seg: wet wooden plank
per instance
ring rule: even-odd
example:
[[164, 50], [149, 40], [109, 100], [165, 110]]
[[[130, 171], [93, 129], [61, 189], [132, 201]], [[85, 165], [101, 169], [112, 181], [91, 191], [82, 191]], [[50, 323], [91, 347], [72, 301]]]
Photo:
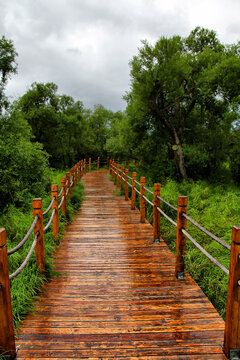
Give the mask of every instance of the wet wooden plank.
[[36, 313], [27, 315], [20, 328], [17, 342], [19, 346], [18, 359], [56, 359], [133, 359], [205, 360], [225, 359], [222, 349], [224, 323], [212, 305], [189, 275], [183, 280], [177, 280], [174, 274], [175, 258], [162, 239], [160, 244], [153, 244], [153, 229], [149, 223], [140, 223], [140, 216], [138, 210], [131, 210], [130, 202], [115, 194], [116, 187], [109, 181], [106, 171], [90, 172], [82, 178], [85, 184], [85, 199], [74, 222], [67, 226], [65, 237], [55, 257], [56, 268], [61, 275], [52, 279], [45, 287], [41, 295], [41, 300], [36, 303]]

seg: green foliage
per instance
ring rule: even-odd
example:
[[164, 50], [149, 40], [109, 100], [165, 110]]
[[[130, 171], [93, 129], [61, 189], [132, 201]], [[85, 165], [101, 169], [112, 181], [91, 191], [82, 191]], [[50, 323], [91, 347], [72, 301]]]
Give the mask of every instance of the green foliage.
[[16, 59], [17, 53], [14, 48], [13, 42], [11, 40], [7, 40], [3, 35], [0, 41], [0, 114], [2, 110], [2, 109], [7, 107], [9, 103], [5, 95], [4, 94], [4, 90], [8, 80], [12, 74], [16, 73], [17, 71]]
[[[154, 45], [150, 45], [147, 41], [143, 41], [138, 53], [131, 61], [131, 90], [125, 97], [128, 103], [127, 109], [133, 142], [134, 154], [145, 163], [154, 163], [157, 172], [166, 167], [166, 176], [172, 172], [172, 164], [173, 158], [176, 165], [175, 176], [178, 175], [182, 179], [186, 179], [188, 174], [192, 178], [204, 177], [219, 178], [224, 171], [224, 179], [228, 182], [230, 171], [226, 171], [225, 163], [229, 160], [228, 147], [232, 129], [232, 125], [239, 117], [239, 96], [240, 84], [239, 79], [240, 67], [239, 44], [228, 46], [222, 45], [217, 38], [215, 32], [198, 27], [186, 38], [175, 36], [168, 38], [162, 37]], [[157, 144], [164, 144], [168, 149], [168, 162], [170, 166], [159, 166]], [[171, 150], [173, 144], [179, 146], [175, 152]], [[152, 153], [145, 150], [149, 147], [152, 149]], [[200, 162], [197, 161], [200, 155]], [[155, 155], [156, 159], [152, 160]]]
[[3, 209], [7, 205], [13, 203], [19, 206], [24, 206], [25, 201], [24, 199], [30, 195], [43, 195], [49, 183], [50, 179], [50, 174], [48, 166], [48, 155], [42, 149], [42, 145], [38, 143], [32, 143], [31, 140], [32, 139], [31, 130], [26, 121], [20, 116], [0, 116], [0, 162], [1, 166], [0, 171], [0, 209]]
[[[23, 316], [33, 309], [33, 301], [37, 294], [44, 284], [45, 280], [52, 275], [56, 275], [52, 261], [52, 256], [57, 248], [59, 243], [52, 237], [51, 227], [44, 235], [45, 250], [46, 270], [46, 277], [40, 274], [36, 266], [35, 252], [30, 261], [30, 262], [18, 277], [11, 281], [11, 290], [14, 324], [16, 328]], [[8, 243], [8, 249], [12, 248], [18, 244], [25, 235], [32, 222], [32, 202], [29, 200], [25, 210], [16, 208], [12, 205], [9, 206], [7, 211], [0, 216], [0, 224], [6, 228]], [[67, 221], [71, 221], [75, 212], [77, 211], [83, 199], [83, 183], [78, 183], [72, 192], [71, 203], [67, 201], [67, 220], [63, 217], [60, 210], [59, 224], [60, 236], [61, 238]], [[9, 257], [9, 270], [11, 274], [19, 267], [25, 258], [31, 246], [33, 239], [33, 234], [30, 238], [23, 247], [23, 248]], [[60, 177], [65, 175], [55, 171], [52, 176], [51, 182], [56, 183], [60, 186]], [[45, 211], [51, 200], [51, 196], [49, 195], [43, 198], [43, 208]], [[44, 225], [46, 224], [50, 216], [50, 212], [44, 219]]]

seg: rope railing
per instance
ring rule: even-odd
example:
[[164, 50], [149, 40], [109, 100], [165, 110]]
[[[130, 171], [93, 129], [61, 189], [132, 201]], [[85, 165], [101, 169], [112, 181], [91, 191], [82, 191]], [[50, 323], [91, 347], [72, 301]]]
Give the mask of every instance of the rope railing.
[[[232, 241], [231, 246], [206, 229], [186, 214], [187, 210], [187, 197], [183, 196], [178, 196], [178, 207], [174, 206], [160, 196], [160, 184], [154, 184], [154, 192], [146, 187], [146, 182], [145, 177], [142, 177], [139, 183], [136, 172], [132, 172], [132, 178], [130, 177], [128, 168], [121, 167], [121, 179], [125, 184], [125, 200], [129, 200], [129, 185], [131, 186], [128, 180], [132, 179], [131, 200], [131, 209], [135, 209], [136, 192], [140, 195], [140, 222], [145, 222], [145, 203], [147, 202], [153, 209], [153, 238], [156, 243], [160, 243], [160, 215], [167, 219], [177, 229], [176, 244], [175, 269], [176, 278], [180, 279], [184, 279], [185, 267], [185, 247], [187, 238], [199, 251], [225, 274], [229, 277], [228, 294], [225, 332], [223, 349], [229, 359], [230, 354], [240, 354], [240, 339], [238, 331], [240, 328], [240, 226], [234, 226], [232, 230]], [[187, 221], [219, 244], [224, 248], [231, 252], [230, 259], [230, 266], [229, 270], [200, 245], [186, 230]], [[177, 223], [163, 211], [160, 206], [162, 203], [171, 209], [177, 212]], [[110, 160], [110, 172], [116, 180], [116, 173], [119, 177], [119, 169], [120, 165], [117, 167], [113, 160]], [[146, 197], [146, 192], [155, 197], [153, 202]], [[140, 192], [137, 188], [136, 185], [140, 186]], [[117, 181], [117, 186], [121, 185]]]
[[172, 220], [161, 208], [157, 207], [157, 211], [158, 211], [172, 224], [177, 227], [177, 223]]
[[178, 209], [162, 198], [163, 197], [157, 196], [157, 198], [172, 209], [176, 211], [178, 211]]
[[[59, 192], [58, 196], [59, 198], [62, 194], [64, 189], [64, 187], [61, 187], [61, 191]], [[80, 172], [78, 171], [77, 171], [78, 173]]]
[[141, 196], [141, 192], [135, 187], [134, 186], [134, 190]]
[[58, 209], [62, 209], [61, 208], [65, 199], [65, 196], [62, 196], [61, 201], [58, 207]]
[[23, 247], [23, 246], [29, 238], [32, 233], [34, 230], [36, 224], [38, 220], [38, 215], [36, 215], [34, 219], [32, 224], [27, 233], [21, 242], [15, 247], [11, 249], [7, 252], [9, 256], [10, 255], [14, 253]]
[[187, 215], [185, 214], [181, 215], [183, 216], [196, 227], [210, 237], [227, 249], [230, 251], [231, 250], [231, 246], [213, 234], [209, 231], [207, 230], [191, 218]]
[[47, 215], [49, 211], [50, 211], [55, 200], [55, 196], [54, 199], [53, 197], [47, 209], [43, 212], [43, 216]]
[[151, 190], [144, 186], [143, 188], [149, 193], [152, 195], [154, 195], [154, 191], [153, 193]]
[[11, 280], [15, 278], [21, 273], [28, 263], [32, 255], [37, 243], [37, 239], [39, 235], [39, 233], [36, 233], [34, 240], [30, 249], [25, 259], [18, 269], [13, 273], [10, 276], [9, 274], [9, 279]]
[[56, 212], [56, 209], [54, 209], [49, 220], [47, 224], [43, 229], [44, 232], [46, 232], [52, 223], [54, 216]]
[[[99, 156], [98, 159], [91, 162], [91, 157], [87, 163], [86, 159], [79, 161], [71, 170], [71, 172], [66, 172], [66, 177], [61, 177], [61, 189], [58, 193], [58, 185], [51, 185], [51, 199], [50, 203], [45, 211], [43, 211], [42, 202], [42, 198], [37, 198], [33, 199], [33, 217], [34, 219], [29, 229], [23, 239], [13, 248], [7, 251], [6, 232], [5, 228], [0, 228], [0, 260], [1, 278], [0, 289], [8, 289], [5, 293], [9, 300], [11, 298], [10, 287], [10, 281], [16, 278], [26, 267], [29, 262], [35, 249], [36, 252], [36, 265], [41, 274], [45, 274], [45, 261], [44, 238], [44, 234], [50, 227], [52, 224], [52, 234], [54, 238], [58, 239], [59, 233], [59, 209], [65, 217], [67, 200], [70, 200], [72, 190], [84, 174], [86, 174], [88, 164], [89, 172], [91, 171], [91, 164], [97, 164], [97, 169], [99, 169], [100, 161]], [[13, 360], [16, 354], [15, 347], [15, 342], [13, 324], [13, 319], [9, 318], [7, 314], [12, 314], [11, 301], [6, 300], [0, 308], [0, 358], [2, 350], [5, 356], [10, 356]], [[33, 241], [27, 255], [19, 267], [13, 273], [9, 275], [8, 260], [8, 256], [20, 250], [28, 240], [34, 231], [35, 234]], [[51, 210], [51, 215], [45, 228], [43, 224], [43, 219]], [[109, 156], [107, 162], [107, 166], [109, 169]]]
[[195, 240], [192, 237], [186, 230], [182, 229], [181, 228], [182, 233], [198, 248], [211, 262], [217, 266], [228, 276], [229, 276], [229, 270], [228, 270], [219, 262], [211, 255]]

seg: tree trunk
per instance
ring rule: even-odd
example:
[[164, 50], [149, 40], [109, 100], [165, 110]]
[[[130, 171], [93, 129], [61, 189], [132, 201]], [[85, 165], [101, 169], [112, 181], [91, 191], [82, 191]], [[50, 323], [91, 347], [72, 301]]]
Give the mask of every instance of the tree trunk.
[[184, 158], [182, 149], [180, 144], [176, 144], [178, 145], [178, 149], [174, 152], [174, 156], [177, 168], [182, 179], [183, 180], [187, 180], [187, 175], [185, 166], [184, 162]]
[[182, 179], [183, 180], [187, 180], [187, 175], [185, 166], [184, 161], [184, 157], [183, 153], [180, 139], [175, 129], [173, 128], [174, 129], [173, 133], [175, 142], [178, 147], [178, 148], [174, 153], [174, 157], [176, 164], [177, 168]]

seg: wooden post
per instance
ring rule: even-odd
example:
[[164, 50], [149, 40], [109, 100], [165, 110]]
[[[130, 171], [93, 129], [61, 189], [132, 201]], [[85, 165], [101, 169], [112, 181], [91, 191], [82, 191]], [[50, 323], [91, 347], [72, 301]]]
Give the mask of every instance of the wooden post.
[[187, 197], [185, 196], [179, 196], [178, 199], [178, 203], [177, 224], [177, 233], [176, 248], [175, 269], [175, 274], [178, 279], [184, 279], [184, 271], [185, 265], [184, 261], [185, 251], [186, 236], [182, 233], [182, 229], [186, 230], [186, 218], [182, 216], [183, 213], [187, 214]]
[[71, 169], [71, 176], [72, 188], [74, 188], [75, 184], [74, 173], [74, 169]]
[[110, 176], [112, 173], [112, 159], [110, 159], [109, 172]]
[[59, 234], [59, 217], [58, 200], [58, 185], [52, 185], [51, 188], [51, 198], [55, 197], [55, 199], [52, 206], [52, 212], [53, 212], [55, 208], [55, 212], [52, 223], [53, 236], [58, 236]]
[[128, 200], [128, 175], [129, 171], [127, 168], [125, 171], [125, 200]]
[[230, 261], [227, 304], [226, 315], [225, 327], [224, 340], [224, 344], [223, 349], [226, 355], [230, 359], [239, 359], [240, 353], [240, 226], [234, 226], [232, 230], [232, 239]]
[[77, 183], [77, 165], [75, 165], [73, 169], [74, 169], [74, 187]]
[[78, 172], [79, 177], [78, 175], [78, 178], [80, 182], [81, 180], [81, 175], [82, 177], [81, 172], [81, 161], [78, 162], [78, 168], [77, 166]]
[[89, 158], [89, 172], [91, 172], [91, 158]]
[[83, 175], [83, 160], [81, 160], [80, 163], [80, 177], [84, 176]]
[[84, 173], [86, 176], [86, 159], [84, 159]]
[[62, 209], [62, 214], [63, 212], [64, 217], [66, 217], [66, 179], [65, 177], [61, 177], [61, 188], [63, 188], [62, 197], [61, 195], [62, 199], [64, 197], [61, 209]]
[[34, 219], [37, 214], [38, 216], [38, 220], [35, 226], [34, 230], [34, 234], [35, 236], [37, 232], [39, 233], [35, 249], [36, 255], [36, 264], [42, 274], [46, 273], [45, 272], [45, 254], [44, 241], [43, 220], [42, 199], [40, 198], [36, 198], [34, 199], [33, 200], [33, 217]]
[[136, 185], [137, 174], [138, 173], [134, 172], [132, 174], [132, 189], [131, 204], [131, 209], [134, 210], [135, 208], [136, 192], [137, 191], [133, 188], [137, 186]]
[[109, 155], [107, 158], [107, 169], [109, 169]]
[[117, 167], [117, 187], [119, 187], [119, 174], [120, 164], [118, 164]]
[[68, 172], [66, 172], [66, 181], [68, 181], [66, 192], [68, 189], [68, 193], [67, 198], [70, 199], [71, 197], [71, 193], [70, 178], [70, 173]]
[[157, 196], [160, 196], [160, 185], [159, 183], [155, 183], [154, 186], [154, 201], [153, 220], [153, 226], [154, 230], [153, 232], [154, 238], [154, 242], [156, 243], [160, 243], [160, 213], [157, 209], [158, 206], [160, 209], [160, 199], [157, 198]]
[[114, 161], [114, 169], [113, 167], [114, 171], [114, 180], [116, 180], [116, 172], [117, 168], [116, 167], [116, 163]]
[[123, 191], [123, 178], [124, 168], [122, 165], [121, 170], [121, 176], [120, 180], [121, 180], [120, 190]]
[[145, 177], [141, 177], [141, 179], [140, 184], [141, 182], [140, 191], [141, 195], [140, 196], [140, 222], [143, 223], [145, 222], [145, 199], [142, 197], [145, 196], [145, 192], [146, 192], [144, 188], [146, 185], [146, 181]]
[[98, 157], [97, 168], [97, 170], [99, 170], [100, 158], [101, 157]]
[[0, 228], [0, 353], [10, 357], [10, 359], [15, 359], [15, 341], [14, 334], [13, 319], [11, 299], [10, 285], [9, 272], [8, 260], [6, 231], [4, 228]]

